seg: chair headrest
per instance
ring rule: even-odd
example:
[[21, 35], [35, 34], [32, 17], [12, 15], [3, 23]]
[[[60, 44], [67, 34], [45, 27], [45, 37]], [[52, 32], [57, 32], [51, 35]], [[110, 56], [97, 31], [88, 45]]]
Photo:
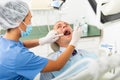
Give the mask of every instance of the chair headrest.
[[59, 50], [60, 48], [60, 47], [57, 43], [53, 42], [55, 43], [51, 43], [50, 45], [53, 51], [55, 52]]

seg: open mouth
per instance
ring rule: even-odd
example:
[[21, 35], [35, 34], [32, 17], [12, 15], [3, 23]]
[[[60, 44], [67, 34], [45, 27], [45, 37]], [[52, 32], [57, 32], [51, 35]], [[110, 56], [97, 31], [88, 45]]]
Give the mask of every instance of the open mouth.
[[64, 32], [65, 37], [66, 36], [71, 34], [71, 32], [67, 30], [65, 31]]

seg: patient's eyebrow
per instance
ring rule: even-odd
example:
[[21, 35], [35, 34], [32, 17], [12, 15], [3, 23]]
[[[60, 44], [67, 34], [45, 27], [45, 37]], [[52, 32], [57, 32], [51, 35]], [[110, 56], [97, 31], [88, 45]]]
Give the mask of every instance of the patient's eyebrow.
[[57, 29], [62, 27], [62, 24], [57, 24], [56, 26], [58, 27], [56, 27]]

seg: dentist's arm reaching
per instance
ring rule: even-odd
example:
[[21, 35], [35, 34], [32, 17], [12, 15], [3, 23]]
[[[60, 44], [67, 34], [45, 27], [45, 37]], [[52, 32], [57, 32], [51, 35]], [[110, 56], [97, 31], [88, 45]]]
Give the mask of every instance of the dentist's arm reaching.
[[25, 47], [30, 48], [35, 47], [39, 45], [44, 45], [45, 44], [54, 42], [58, 39], [60, 38], [58, 37], [63, 35], [57, 33], [57, 31], [53, 30], [51, 30], [46, 36], [38, 39], [29, 40], [25, 40], [23, 43]]

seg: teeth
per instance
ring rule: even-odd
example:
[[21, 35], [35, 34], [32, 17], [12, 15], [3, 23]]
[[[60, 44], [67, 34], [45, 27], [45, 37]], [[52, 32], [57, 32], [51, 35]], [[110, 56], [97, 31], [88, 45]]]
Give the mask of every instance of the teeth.
[[65, 34], [59, 34], [59, 36], [63, 36]]
[[65, 34], [60, 34], [57, 36], [63, 36]]

